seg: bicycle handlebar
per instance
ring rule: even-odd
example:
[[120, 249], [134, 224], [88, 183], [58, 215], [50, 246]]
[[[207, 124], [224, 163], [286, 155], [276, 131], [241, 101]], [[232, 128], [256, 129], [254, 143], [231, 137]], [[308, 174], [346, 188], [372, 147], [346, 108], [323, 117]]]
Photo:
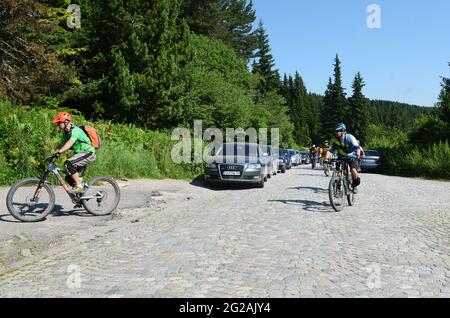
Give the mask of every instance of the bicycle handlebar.
[[44, 159], [44, 162], [50, 161], [54, 161], [54, 159], [57, 159], [60, 155], [60, 153], [55, 153], [57, 154], [53, 154], [49, 156]]
[[354, 160], [352, 159], [356, 160], [359, 158], [357, 157], [343, 157], [339, 158], [335, 158], [327, 159], [330, 163], [331, 162], [345, 161]]

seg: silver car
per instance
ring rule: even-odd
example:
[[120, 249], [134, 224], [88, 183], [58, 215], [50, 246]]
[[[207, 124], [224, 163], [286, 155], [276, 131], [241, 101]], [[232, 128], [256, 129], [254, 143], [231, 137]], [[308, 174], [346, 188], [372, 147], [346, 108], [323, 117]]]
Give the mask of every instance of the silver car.
[[204, 178], [206, 184], [217, 183], [250, 183], [255, 184], [260, 188], [264, 188], [264, 182], [267, 181], [267, 176], [270, 172], [268, 165], [268, 156], [265, 156], [261, 148], [258, 144], [250, 143], [223, 143], [220, 147], [210, 162], [206, 164]]
[[[264, 152], [264, 154], [267, 154], [267, 163], [269, 167], [271, 174], [276, 175], [278, 172], [280, 164], [280, 158], [279, 153], [279, 149], [268, 145], [264, 145], [266, 146], [262, 146], [262, 148]], [[270, 173], [268, 177], [270, 178]]]
[[293, 166], [297, 166], [299, 164], [296, 152], [294, 149], [287, 149], [291, 158], [292, 167]]
[[360, 167], [362, 172], [367, 171], [379, 171], [381, 166], [381, 157], [379, 152], [375, 150], [365, 150], [364, 152], [365, 154], [361, 159]]

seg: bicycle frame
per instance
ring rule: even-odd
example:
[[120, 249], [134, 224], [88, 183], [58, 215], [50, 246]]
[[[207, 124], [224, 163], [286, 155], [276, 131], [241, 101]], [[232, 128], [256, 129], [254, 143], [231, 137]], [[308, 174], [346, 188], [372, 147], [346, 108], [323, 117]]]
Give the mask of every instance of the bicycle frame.
[[74, 204], [80, 204], [81, 200], [90, 199], [100, 199], [103, 197], [98, 195], [94, 196], [80, 196], [84, 193], [79, 193], [75, 194], [70, 192], [69, 186], [68, 186], [59, 172], [61, 169], [57, 167], [54, 161], [57, 157], [53, 156], [46, 159], [51, 159], [51, 160], [46, 170], [43, 175], [40, 179], [40, 183], [33, 196], [34, 201], [39, 195], [42, 188], [42, 185], [46, 182], [50, 184], [47, 180], [48, 176], [52, 173], [54, 174], [59, 184], [65, 191], [68, 195]]
[[345, 191], [345, 195], [349, 195], [351, 191], [349, 186], [350, 180], [352, 178], [349, 177], [351, 173], [350, 171], [350, 167], [348, 161], [350, 159], [344, 159], [340, 158], [342, 159], [333, 159], [330, 163], [331, 165], [331, 162], [340, 163], [339, 168], [339, 170], [336, 166], [335, 171], [336, 175], [339, 179], [339, 182], [341, 182], [343, 177], [345, 182], [343, 182]]

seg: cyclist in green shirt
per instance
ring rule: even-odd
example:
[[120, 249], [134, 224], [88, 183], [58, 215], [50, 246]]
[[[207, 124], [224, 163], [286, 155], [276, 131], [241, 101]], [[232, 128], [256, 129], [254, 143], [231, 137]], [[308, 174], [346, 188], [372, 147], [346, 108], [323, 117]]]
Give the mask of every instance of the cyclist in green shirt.
[[60, 112], [51, 123], [57, 125], [64, 133], [60, 146], [54, 151], [53, 155], [58, 155], [68, 150], [72, 149], [75, 153], [72, 157], [65, 161], [64, 166], [70, 177], [69, 182], [73, 186], [71, 191], [74, 193], [79, 193], [83, 191], [80, 178], [79, 173], [86, 165], [96, 160], [95, 149], [92, 145], [91, 141], [87, 135], [83, 130], [72, 123], [72, 116], [66, 112]]

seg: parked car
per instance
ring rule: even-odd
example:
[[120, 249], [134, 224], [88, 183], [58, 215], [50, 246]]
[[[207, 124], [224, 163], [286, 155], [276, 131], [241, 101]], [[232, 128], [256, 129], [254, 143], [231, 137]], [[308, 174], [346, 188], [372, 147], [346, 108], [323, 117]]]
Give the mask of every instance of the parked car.
[[279, 149], [280, 163], [280, 169], [282, 173], [284, 173], [282, 169], [281, 168], [284, 164], [284, 166], [286, 170], [290, 170], [292, 168], [292, 164], [291, 157], [288, 150], [283, 148], [281, 148]]
[[206, 185], [213, 183], [249, 183], [256, 184], [259, 188], [264, 188], [264, 182], [267, 181], [267, 176], [270, 172], [267, 162], [267, 156], [263, 156], [263, 152], [261, 148], [258, 144], [250, 143], [224, 143], [219, 148], [216, 153], [212, 158], [212, 162], [206, 164], [204, 178]]
[[301, 165], [301, 156], [300, 151], [296, 150], [295, 150], [296, 155], [296, 159], [297, 165]]
[[380, 169], [381, 163], [381, 157], [379, 152], [375, 150], [364, 150], [365, 155], [361, 158], [361, 164], [360, 162], [361, 171], [377, 171]]
[[291, 158], [292, 167], [293, 166], [297, 166], [298, 164], [297, 155], [294, 149], [287, 149]]
[[309, 164], [310, 162], [310, 157], [308, 152], [302, 152], [300, 153], [301, 155], [301, 164]]
[[278, 171], [279, 159], [277, 150], [271, 146], [267, 145], [262, 145], [261, 147], [262, 149], [264, 154], [266, 154], [266, 160], [270, 171], [268, 175], [268, 179], [269, 177], [270, 179], [271, 175], [276, 175]]

